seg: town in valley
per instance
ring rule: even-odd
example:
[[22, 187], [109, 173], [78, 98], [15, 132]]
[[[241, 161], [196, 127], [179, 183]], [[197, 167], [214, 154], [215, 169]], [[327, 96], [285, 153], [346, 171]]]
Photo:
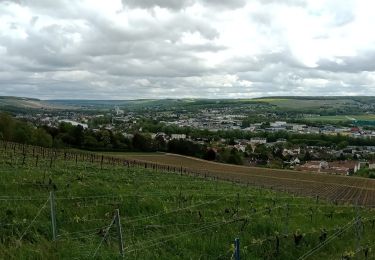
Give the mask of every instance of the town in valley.
[[[324, 173], [342, 175], [357, 175], [367, 177], [375, 177], [375, 111], [374, 98], [368, 97], [282, 97], [241, 100], [215, 100], [183, 99], [116, 101], [56, 100], [45, 101], [8, 97], [4, 97], [2, 104], [4, 109], [8, 111], [17, 119], [35, 127], [42, 127], [52, 138], [50, 145], [54, 147], [71, 147], [90, 150], [138, 152], [168, 152], [186, 155], [214, 161], [241, 165]], [[12, 101], [22, 100], [19, 105], [13, 105]], [[63, 131], [66, 127], [75, 129]]]

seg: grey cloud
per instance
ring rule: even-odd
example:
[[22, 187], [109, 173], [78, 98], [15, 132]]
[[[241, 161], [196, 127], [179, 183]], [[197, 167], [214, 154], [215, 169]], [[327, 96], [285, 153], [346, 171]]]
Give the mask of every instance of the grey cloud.
[[368, 71], [375, 72], [375, 50], [371, 51], [367, 51], [362, 53], [357, 56], [351, 57], [338, 57], [334, 60], [321, 59], [318, 63], [319, 70], [323, 70], [333, 72], [341, 72], [358, 73], [364, 71]]
[[33, 27], [37, 22], [37, 20], [40, 18], [37, 16], [33, 16], [31, 20], [30, 19], [30, 23]]
[[347, 0], [344, 5], [341, 0], [332, 0], [327, 3], [327, 7], [323, 8], [323, 12], [329, 13], [332, 17], [332, 19], [331, 26], [336, 27], [344, 26], [354, 21], [356, 17], [355, 16], [354, 11], [355, 13], [355, 4], [356, 0]]
[[240, 57], [235, 57], [225, 62], [231, 64], [230, 68], [227, 69], [233, 73], [245, 73], [251, 71], [261, 71], [269, 65], [275, 66], [280, 65], [285, 68], [285, 67], [296, 68], [303, 68], [305, 67], [298, 59], [294, 57], [290, 50], [281, 51], [266, 53], [259, 55]]
[[128, 6], [131, 7], [148, 8], [152, 8], [156, 6], [162, 7], [163, 8], [167, 8], [177, 10], [179, 10], [183, 8], [193, 4], [195, 2], [192, 0], [122, 0], [123, 4]]
[[354, 21], [355, 19], [355, 17], [352, 11], [346, 11], [342, 12], [335, 12], [334, 16], [334, 20], [333, 25], [336, 26], [343, 26], [348, 24]]
[[122, 0], [124, 6], [143, 8], [148, 9], [153, 8], [157, 6], [162, 8], [166, 8], [174, 10], [180, 10], [192, 5], [195, 3], [200, 3], [207, 6], [219, 8], [224, 9], [234, 9], [242, 7], [246, 4], [246, 0], [233, 0], [229, 1], [225, 0]]
[[47, 65], [53, 67], [58, 67], [60, 68], [73, 66], [80, 62], [80, 58], [72, 53], [69, 53], [70, 40], [69, 40], [67, 31], [56, 25], [47, 27], [42, 30], [37, 32], [33, 31], [28, 31], [28, 37], [27, 41], [23, 41], [8, 39], [1, 35], [0, 38], [7, 50], [8, 55], [12, 57], [21, 57], [24, 59], [28, 59], [34, 65]]
[[[357, 93], [362, 94], [374, 93], [375, 85], [375, 51], [363, 52], [353, 57], [335, 57], [342, 61], [320, 60], [317, 68], [306, 67], [294, 55], [287, 42], [275, 27], [272, 15], [279, 5], [305, 7], [305, 1], [292, 0], [288, 1], [265, 0], [259, 1], [265, 9], [249, 15], [262, 36], [267, 35], [270, 41], [275, 42], [275, 51], [271, 48], [252, 55], [246, 52], [229, 55], [225, 61], [214, 65], [206, 65], [211, 61], [203, 55], [210, 53], [212, 57], [233, 51], [221, 41], [220, 28], [210, 19], [216, 17], [220, 21], [222, 11], [226, 9], [236, 9], [245, 5], [246, 1], [198, 0], [210, 15], [197, 17], [188, 14], [184, 8], [193, 4], [193, 0], [171, 1], [164, 0], [154, 1], [141, 0], [125, 1], [126, 7], [122, 12], [131, 11], [133, 7], [150, 8], [157, 6], [169, 9], [167, 19], [158, 20], [151, 16], [146, 19], [136, 17], [130, 20], [127, 27], [112, 22], [111, 17], [106, 17], [88, 10], [81, 1], [22, 0], [17, 3], [27, 6], [32, 14], [30, 21], [25, 24], [15, 21], [6, 26], [24, 30], [28, 37], [21, 40], [0, 31], [0, 95], [20, 95], [43, 98], [119, 98], [130, 99], [137, 98], [188, 97], [215, 97], [219, 98], [293, 94], [308, 95]], [[344, 8], [333, 12], [332, 27], [342, 26], [354, 19], [349, 10]], [[181, 38], [187, 34], [199, 34], [203, 40], [196, 43], [182, 43]], [[1, 7], [4, 3], [0, 3], [0, 15], [11, 15], [11, 11]], [[44, 16], [56, 23], [43, 25]], [[323, 31], [321, 37], [330, 38], [329, 31]], [[79, 41], [73, 41], [73, 37], [78, 37]], [[7, 1], [6, 5], [12, 5], [11, 1]]]
[[306, 0], [259, 0], [260, 3], [265, 4], [275, 4], [279, 5], [294, 6], [305, 7], [307, 4]]
[[229, 1], [225, 0], [201, 0], [203, 4], [205, 4], [211, 6], [222, 8], [234, 9], [242, 7], [246, 5], [246, 0], [233, 0]]
[[267, 10], [263, 10], [261, 11], [253, 12], [250, 17], [256, 23], [261, 25], [270, 26], [272, 23], [272, 14], [266, 11]]
[[41, 14], [49, 16], [52, 12], [54, 18], [65, 19], [80, 19], [91, 15], [82, 5], [82, 1], [78, 0], [73, 2], [70, 0], [57, 0], [53, 1], [47, 0], [15, 0], [11, 1], [5, 1], [11, 3], [15, 3], [20, 5], [25, 6]]
[[145, 77], [180, 77], [196, 75], [200, 75], [208, 72], [208, 70], [202, 63], [202, 61], [194, 57], [188, 56], [184, 56], [179, 57], [169, 56], [165, 56], [164, 58], [152, 59], [133, 59], [125, 60], [122, 62], [116, 63], [110, 58], [105, 59], [101, 59], [100, 65], [98, 65], [100, 70], [105, 70], [108, 74], [113, 75], [117, 75]]
[[[8, 54], [12, 57], [8, 63], [22, 70], [33, 72], [57, 70], [73, 70], [79, 67], [89, 70], [94, 69], [104, 70], [111, 74], [136, 75], [157, 75], [184, 76], [206, 71], [201, 61], [192, 54], [198, 52], [216, 52], [226, 48], [212, 43], [192, 45], [186, 45], [176, 44], [184, 32], [198, 32], [207, 39], [214, 39], [217, 35], [217, 31], [201, 21], [187, 16], [179, 16], [160, 24], [145, 22], [138, 27], [142, 29], [135, 28], [125, 29], [120, 27], [116, 27], [104, 18], [99, 17], [95, 19], [87, 18], [87, 29], [73, 24], [68, 26], [57, 25], [47, 26], [38, 31], [33, 28], [26, 28], [28, 35], [28, 41], [9, 40], [6, 36], [0, 37], [2, 44], [6, 46]], [[71, 34], [80, 34], [83, 40], [76, 45], [72, 43], [70, 38]]]

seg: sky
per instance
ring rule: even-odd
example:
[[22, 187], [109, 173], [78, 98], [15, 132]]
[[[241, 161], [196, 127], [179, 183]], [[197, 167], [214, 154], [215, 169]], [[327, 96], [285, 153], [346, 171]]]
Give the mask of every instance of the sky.
[[18, 0], [9, 1], [0, 0], [0, 95], [22, 96], [44, 99], [129, 99], [152, 98], [249, 98], [265, 96], [299, 95], [375, 95], [375, 14], [375, 1], [363, 0], [162, 0]]

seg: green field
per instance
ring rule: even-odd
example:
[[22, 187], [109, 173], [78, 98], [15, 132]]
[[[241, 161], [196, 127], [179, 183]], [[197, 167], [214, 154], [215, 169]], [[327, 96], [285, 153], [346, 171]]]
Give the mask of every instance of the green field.
[[322, 121], [320, 122], [328, 121], [332, 121], [330, 122], [337, 121], [375, 121], [375, 115], [373, 114], [366, 114], [362, 115], [346, 115], [326, 116], [308, 117], [304, 118], [307, 120], [314, 121]]
[[10, 107], [26, 109], [46, 109], [50, 110], [61, 109], [72, 109], [71, 107], [60, 105], [55, 105], [48, 102], [37, 99], [28, 98], [16, 97], [10, 97], [0, 96], [0, 106], [3, 110], [4, 107]]
[[347, 98], [335, 99], [326, 99], [318, 98], [314, 99], [313, 97], [309, 98], [287, 98], [279, 97], [277, 98], [264, 98], [254, 99], [254, 101], [264, 102], [282, 108], [297, 110], [300, 109], [308, 109], [329, 108], [327, 107], [334, 108], [338, 108], [353, 105], [355, 105], [355, 101], [351, 99]]
[[[331, 204], [320, 199], [296, 197], [288, 194], [213, 179], [159, 171], [124, 165], [117, 161], [104, 161], [103, 165], [78, 156], [65, 157], [40, 150], [24, 150], [20, 147], [0, 145], [0, 259], [119, 259], [118, 236], [115, 223], [111, 226], [115, 210], [119, 208], [126, 259], [232, 259], [234, 250], [233, 239], [240, 238], [241, 259], [337, 259], [351, 255], [351, 259], [363, 259], [366, 251], [374, 259], [374, 252], [370, 250], [375, 240], [374, 211], [368, 208]], [[52, 242], [49, 194], [54, 190], [57, 227], [57, 240]]]

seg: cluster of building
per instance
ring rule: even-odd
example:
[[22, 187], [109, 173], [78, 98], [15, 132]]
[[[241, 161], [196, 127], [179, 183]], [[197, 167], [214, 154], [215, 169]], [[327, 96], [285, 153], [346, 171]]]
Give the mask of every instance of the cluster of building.
[[254, 132], [275, 132], [282, 131], [294, 133], [305, 134], [316, 134], [335, 135], [339, 134], [343, 136], [353, 137], [358, 138], [356, 137], [371, 138], [375, 138], [375, 131], [369, 130], [364, 130], [358, 127], [338, 127], [330, 125], [325, 125], [320, 127], [314, 126], [310, 126], [303, 124], [288, 123], [283, 121], [278, 121], [274, 122], [271, 122], [269, 127], [263, 127], [263, 123], [256, 123], [242, 130]]
[[246, 117], [245, 115], [237, 114], [226, 114], [219, 110], [209, 110], [205, 109], [194, 115], [193, 117], [184, 115], [178, 115], [174, 114], [169, 120], [162, 121], [168, 125], [175, 125], [181, 127], [193, 127], [199, 129], [207, 129], [211, 131], [226, 130], [240, 130], [252, 132], [274, 132], [283, 131], [292, 133], [307, 134], [318, 134], [335, 135], [339, 134], [345, 136], [352, 137], [375, 138], [375, 131], [368, 130], [364, 130], [358, 127], [341, 127], [329, 125], [317, 126], [310, 126], [305, 124], [289, 123], [282, 121], [275, 121], [268, 124], [262, 123], [257, 123], [251, 124], [247, 127], [243, 127], [243, 121]]
[[370, 169], [375, 169], [375, 162], [357, 161], [352, 161], [346, 160], [344, 161], [335, 161], [331, 162], [323, 161], [309, 161], [302, 165], [295, 168], [296, 169], [302, 171], [314, 172], [321, 173], [326, 173], [338, 175], [343, 175], [345, 176], [354, 174], [362, 168], [367, 167]]
[[193, 117], [182, 115], [175, 115], [174, 120], [163, 121], [168, 125], [175, 125], [181, 127], [193, 127], [199, 129], [207, 129], [212, 131], [225, 130], [230, 130], [241, 129], [243, 119], [247, 117], [243, 115], [226, 114], [221, 110], [207, 109], [203, 109]]
[[[140, 118], [146, 118], [158, 120], [167, 125], [174, 125], [180, 127], [190, 127], [198, 129], [206, 129], [211, 131], [226, 130], [239, 130], [257, 133], [269, 132], [269, 133], [282, 131], [301, 134], [314, 134], [337, 135], [359, 138], [375, 138], [375, 131], [371, 130], [367, 130], [357, 127], [344, 127], [328, 125], [318, 126], [310, 126], [305, 124], [291, 123], [284, 121], [276, 121], [268, 123], [253, 123], [246, 127], [243, 127], [243, 121], [248, 117], [242, 113], [235, 113], [230, 108], [214, 109], [201, 109], [197, 111], [156, 111], [130, 112], [125, 112], [116, 106], [112, 112], [107, 115], [113, 120], [104, 125], [94, 126], [100, 128], [123, 130], [130, 129], [135, 126]], [[57, 126], [61, 122], [67, 122], [76, 125], [81, 125], [85, 128], [89, 128], [89, 122], [95, 121], [95, 118], [105, 117], [103, 114], [91, 114], [75, 111], [63, 112], [47, 113], [32, 115], [25, 115], [19, 116], [37, 123], [53, 126]], [[275, 118], [275, 114], [269, 117], [265, 114], [259, 114], [265, 118]], [[120, 124], [122, 129], [116, 129]]]
[[[231, 110], [226, 111], [211, 109], [203, 109], [198, 113], [194, 113], [194, 116], [181, 113], [168, 112], [164, 111], [158, 112], [158, 116], [163, 118], [163, 123], [183, 127], [191, 127], [199, 129], [207, 129], [211, 131], [224, 130], [235, 130], [235, 129], [257, 133], [285, 131], [290, 133], [309, 134], [339, 135], [351, 137], [375, 138], [375, 131], [365, 130], [358, 127], [340, 127], [328, 125], [318, 127], [303, 124], [289, 123], [282, 121], [276, 121], [268, 123], [255, 123], [245, 128], [243, 126], [243, 121], [246, 116], [242, 115], [231, 114]], [[291, 148], [282, 148], [281, 154], [288, 159], [285, 164], [292, 168], [303, 171], [348, 175], [356, 173], [360, 169], [364, 167], [375, 168], [375, 163], [360, 161], [375, 155], [375, 146], [351, 146], [341, 149], [313, 146], [302, 147], [294, 146]], [[214, 143], [206, 138], [196, 138], [192, 139], [184, 134], [177, 133], [169, 135], [160, 132], [150, 134], [153, 139], [160, 138], [167, 142], [171, 140], [188, 140], [200, 144], [204, 144], [216, 150], [219, 148], [234, 149], [244, 153], [246, 152], [254, 153], [256, 148], [260, 145], [270, 148], [288, 141], [284, 139], [279, 139], [274, 142], [268, 142], [266, 138], [258, 137], [254, 137], [248, 140], [244, 139], [234, 140], [234, 143], [228, 144], [228, 140], [224, 139], [216, 140]], [[74, 125], [81, 125], [84, 129], [89, 128], [89, 122], [105, 116], [101, 114], [86, 114], [78, 112], [62, 112], [58, 114], [50, 114], [24, 115], [19, 117], [40, 124], [51, 126], [58, 126], [62, 121]], [[116, 107], [113, 114], [110, 115], [112, 122], [108, 122], [91, 129], [93, 130], [106, 129], [120, 131], [129, 139], [133, 138], [132, 132], [127, 130], [135, 126], [140, 118], [146, 114], [140, 115], [135, 112], [127, 113]], [[303, 155], [307, 153], [311, 159], [307, 160], [302, 160]], [[345, 158], [354, 158], [351, 160], [336, 160], [340, 157]], [[335, 158], [332, 162], [325, 159], [326, 157]], [[120, 124], [122, 128], [117, 128]]]

